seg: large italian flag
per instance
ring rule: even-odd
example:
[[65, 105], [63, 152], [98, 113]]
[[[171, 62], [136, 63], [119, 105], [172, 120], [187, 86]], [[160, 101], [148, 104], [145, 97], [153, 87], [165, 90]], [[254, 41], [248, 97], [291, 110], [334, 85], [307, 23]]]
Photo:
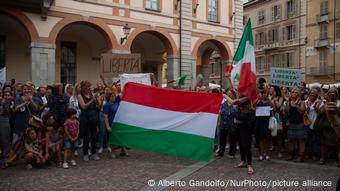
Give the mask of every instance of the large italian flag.
[[233, 83], [234, 87], [237, 87], [237, 89], [242, 95], [246, 96], [250, 100], [254, 100], [256, 97], [256, 67], [255, 60], [254, 43], [252, 33], [251, 21], [249, 19], [246, 25], [241, 39], [234, 57], [234, 62], [233, 69], [231, 73], [231, 79]]
[[211, 158], [217, 120], [222, 98], [220, 94], [213, 94], [164, 89], [130, 82], [125, 85], [124, 92], [121, 102], [115, 117], [110, 138], [110, 144], [171, 155], [188, 158], [196, 160], [203, 160], [207, 161]]

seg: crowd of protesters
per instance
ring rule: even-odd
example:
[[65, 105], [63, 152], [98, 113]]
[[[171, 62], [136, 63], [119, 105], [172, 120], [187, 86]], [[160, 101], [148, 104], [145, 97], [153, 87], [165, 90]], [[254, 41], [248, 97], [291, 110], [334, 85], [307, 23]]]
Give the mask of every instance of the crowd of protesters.
[[[83, 161], [100, 160], [99, 153], [109, 152], [111, 158], [115, 158], [114, 150], [118, 148], [113, 145], [109, 145], [109, 137], [114, 117], [118, 109], [121, 95], [120, 87], [118, 83], [107, 85], [102, 77], [102, 81], [95, 86], [87, 81], [82, 81], [75, 85], [58, 83], [53, 85], [36, 87], [30, 81], [24, 84], [12, 82], [3, 85], [0, 92], [0, 167], [5, 168], [23, 158], [28, 169], [48, 163], [54, 163], [66, 169], [76, 165], [75, 156], [82, 152]], [[340, 120], [328, 114], [330, 110], [336, 115], [340, 106], [338, 90], [334, 88], [322, 88], [314, 87], [307, 89], [304, 85], [291, 89], [263, 84], [258, 84], [256, 101], [250, 101], [233, 89], [230, 79], [230, 74], [225, 73], [230, 85], [223, 93], [224, 100], [222, 104], [216, 136], [216, 144], [220, 146], [216, 151], [216, 157], [224, 156], [227, 144], [229, 147], [228, 157], [234, 160], [238, 147], [240, 151], [241, 161], [235, 168], [247, 168], [248, 174], [253, 174], [254, 170], [252, 166], [252, 145], [257, 146], [259, 153], [258, 161], [269, 161], [275, 153], [281, 159], [284, 153], [288, 154], [287, 160], [294, 160], [301, 162], [308, 160], [319, 160], [320, 164], [323, 164], [332, 157], [340, 162], [340, 141], [334, 128]], [[200, 79], [193, 91], [203, 92], [220, 93], [219, 89], [210, 89], [204, 86]], [[256, 116], [256, 108], [267, 107], [273, 108], [268, 116]], [[128, 156], [126, 148], [120, 148], [120, 156]], [[272, 122], [275, 118], [275, 128]]]
[[[45, 165], [47, 163], [54, 163], [66, 169], [77, 164], [74, 156], [78, 156], [78, 152], [82, 152], [84, 161], [101, 159], [98, 154], [107, 151], [111, 153], [110, 157], [114, 158], [114, 145], [110, 146], [108, 141], [114, 116], [118, 108], [120, 99], [120, 88], [119, 84], [107, 85], [102, 77], [102, 81], [95, 86], [87, 81], [82, 81], [74, 86], [70, 84], [65, 85], [58, 83], [53, 85], [36, 87], [33, 83], [29, 82], [25, 83], [16, 83], [13, 79], [11, 83], [6, 83], [1, 87], [0, 96], [0, 167], [5, 168], [14, 164], [22, 158], [25, 162], [28, 169]], [[129, 153], [122, 147], [120, 155], [126, 157]]]
[[[337, 166], [340, 166], [340, 107], [340, 99], [338, 89], [324, 86], [307, 88], [303, 82], [300, 87], [293, 88], [290, 90], [285, 87], [272, 86], [262, 83], [257, 85], [257, 96], [256, 100], [251, 102], [232, 88], [230, 74], [225, 73], [230, 85], [224, 95], [224, 100], [222, 104], [216, 138], [219, 140], [219, 147], [215, 156], [220, 157], [224, 156], [228, 137], [229, 143], [229, 150], [228, 157], [232, 159], [235, 158], [236, 150], [236, 144], [240, 146], [241, 162], [234, 168], [247, 168], [248, 174], [253, 174], [251, 146], [253, 145], [258, 148], [259, 154], [258, 161], [269, 161], [274, 153], [279, 158], [283, 158], [283, 152], [287, 153], [287, 161], [303, 162], [307, 160], [319, 161], [320, 164], [325, 164], [327, 160], [337, 160]], [[262, 107], [270, 107], [271, 110], [268, 116], [257, 116], [256, 111]], [[276, 121], [273, 124], [271, 120]]]

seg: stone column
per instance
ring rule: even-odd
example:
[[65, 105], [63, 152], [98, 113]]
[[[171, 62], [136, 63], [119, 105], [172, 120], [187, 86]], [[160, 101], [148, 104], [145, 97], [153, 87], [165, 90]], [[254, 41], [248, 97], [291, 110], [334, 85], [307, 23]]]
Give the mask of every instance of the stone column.
[[33, 83], [37, 86], [46, 85], [55, 83], [55, 54], [56, 46], [55, 44], [41, 43], [32, 42], [30, 46], [31, 54], [31, 79]]
[[182, 0], [181, 5], [181, 9], [180, 9], [182, 13], [181, 22], [181, 27], [180, 34], [181, 32], [180, 49], [181, 58], [180, 65], [180, 75], [182, 76], [187, 75], [187, 77], [185, 83], [184, 88], [187, 89], [194, 86], [194, 81], [196, 74], [196, 62], [194, 62], [192, 56], [191, 52], [192, 34], [192, 0]]
[[167, 58], [167, 72], [166, 76], [167, 80], [171, 80], [179, 78], [180, 62], [180, 60], [178, 56], [169, 55]]

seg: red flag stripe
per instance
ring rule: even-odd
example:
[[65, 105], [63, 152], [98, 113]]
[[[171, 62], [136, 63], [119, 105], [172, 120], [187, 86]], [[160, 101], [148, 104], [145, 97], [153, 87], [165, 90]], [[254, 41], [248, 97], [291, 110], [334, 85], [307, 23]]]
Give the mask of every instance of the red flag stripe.
[[121, 101], [125, 101], [133, 103], [150, 107], [181, 112], [195, 113], [196, 112], [205, 112], [209, 113], [218, 114], [220, 107], [222, 99], [222, 95], [218, 94], [195, 92], [183, 91], [167, 89], [159, 88], [130, 82], [125, 85], [124, 90], [124, 94]]

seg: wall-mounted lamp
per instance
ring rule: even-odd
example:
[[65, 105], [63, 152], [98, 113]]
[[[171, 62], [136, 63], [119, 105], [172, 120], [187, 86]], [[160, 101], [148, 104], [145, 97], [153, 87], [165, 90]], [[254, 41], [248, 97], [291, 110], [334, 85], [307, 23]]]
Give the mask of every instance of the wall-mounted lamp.
[[123, 32], [125, 36], [126, 37], [122, 37], [121, 40], [120, 44], [123, 44], [124, 40], [128, 39], [127, 38], [130, 33], [131, 28], [127, 25], [129, 24], [125, 24], [123, 27]]
[[193, 12], [196, 13], [198, 8], [199, 4], [197, 0], [195, 0], [193, 3]]

